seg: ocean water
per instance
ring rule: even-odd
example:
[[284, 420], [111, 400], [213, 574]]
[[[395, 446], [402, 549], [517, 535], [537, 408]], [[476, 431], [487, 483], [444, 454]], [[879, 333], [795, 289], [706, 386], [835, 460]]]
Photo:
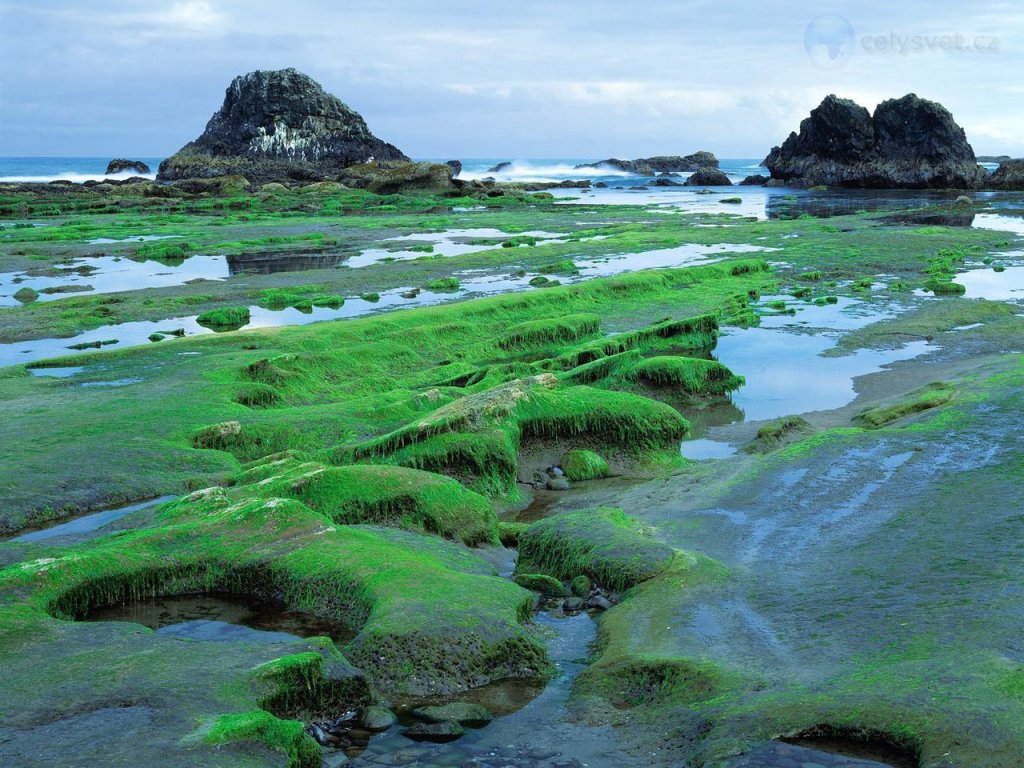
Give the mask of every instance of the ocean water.
[[[603, 181], [611, 186], [635, 186], [651, 180], [651, 177], [640, 177], [607, 169], [575, 168], [579, 164], [596, 161], [605, 158], [516, 159], [512, 158], [463, 159], [463, 170], [459, 177], [468, 180], [492, 177], [499, 181], [536, 182], [589, 179], [595, 182]], [[0, 182], [48, 182], [58, 180], [78, 182], [105, 179], [104, 171], [110, 158], [102, 157], [0, 157]], [[766, 171], [759, 166], [759, 159], [720, 159], [721, 168], [735, 184], [748, 175]], [[146, 177], [152, 178], [163, 157], [130, 157], [147, 163], [154, 171]], [[502, 162], [511, 162], [513, 166], [498, 173], [490, 173], [489, 169]], [[138, 174], [125, 173], [114, 175], [108, 178], [121, 179]], [[682, 173], [673, 179], [680, 182], [690, 174]], [[435, 158], [441, 163], [445, 159]]]
[[106, 176], [104, 172], [108, 163], [113, 158], [85, 157], [0, 157], [0, 182], [48, 182], [58, 180], [66, 180], [80, 183], [89, 180], [124, 179], [138, 174], [153, 179], [163, 157], [130, 157], [125, 159], [140, 160], [150, 166], [152, 173], [146, 174], [123, 173]]

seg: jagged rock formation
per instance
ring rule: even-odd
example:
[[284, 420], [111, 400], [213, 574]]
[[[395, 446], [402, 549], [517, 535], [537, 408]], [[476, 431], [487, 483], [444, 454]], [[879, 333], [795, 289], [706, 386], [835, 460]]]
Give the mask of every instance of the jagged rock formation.
[[652, 176], [665, 173], [692, 172], [704, 167], [718, 168], [719, 162], [713, 153], [705, 151], [700, 151], [686, 156], [659, 156], [629, 160], [623, 160], [611, 158], [593, 163], [576, 165], [575, 169], [598, 168], [607, 168], [641, 176]]
[[113, 159], [108, 164], [105, 171], [105, 175], [110, 175], [120, 173], [126, 171], [132, 171], [137, 173], [146, 174], [151, 173], [151, 169], [145, 162], [125, 159]]
[[1001, 162], [998, 168], [986, 179], [985, 186], [992, 189], [1009, 190], [1024, 190], [1024, 159], [1008, 159]]
[[286, 179], [313, 181], [334, 178], [346, 167], [370, 161], [409, 161], [400, 150], [374, 136], [360, 115], [322, 88], [315, 80], [293, 69], [257, 71], [235, 78], [227, 89], [223, 105], [211, 118], [201, 136], [161, 163], [157, 178], [164, 181], [186, 178], [206, 178], [227, 175], [241, 175], [256, 183]]
[[760, 174], [753, 174], [747, 176], [739, 182], [740, 185], [745, 186], [762, 186], [768, 183], [770, 179], [770, 177]]
[[864, 108], [849, 100], [830, 95], [801, 122], [799, 134], [792, 132], [780, 148], [775, 146], [764, 161], [775, 185], [812, 186], [818, 185], [867, 188], [975, 188], [985, 176], [963, 131], [943, 105], [909, 94], [901, 98], [888, 100], [877, 107], [873, 116]]
[[705, 167], [700, 167], [685, 180], [685, 186], [732, 186], [732, 183], [726, 174], [717, 168]]

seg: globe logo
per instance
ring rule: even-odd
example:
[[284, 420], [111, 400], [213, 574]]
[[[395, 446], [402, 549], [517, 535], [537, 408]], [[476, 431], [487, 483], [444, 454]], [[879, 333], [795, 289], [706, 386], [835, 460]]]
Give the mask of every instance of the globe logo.
[[853, 53], [855, 42], [854, 29], [846, 19], [839, 15], [830, 14], [817, 17], [808, 24], [804, 33], [804, 45], [808, 55], [817, 66], [833, 68], [843, 66]]

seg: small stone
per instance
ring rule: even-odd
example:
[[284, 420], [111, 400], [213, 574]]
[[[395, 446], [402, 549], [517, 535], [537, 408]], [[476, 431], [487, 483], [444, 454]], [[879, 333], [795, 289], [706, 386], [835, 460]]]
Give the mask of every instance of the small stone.
[[402, 734], [408, 738], [417, 741], [427, 741], [437, 743], [444, 743], [456, 740], [465, 734], [464, 728], [456, 722], [442, 722], [438, 723], [422, 723], [414, 725], [403, 730]]
[[359, 720], [361, 726], [367, 730], [372, 731], [385, 731], [397, 722], [397, 716], [390, 710], [385, 707], [377, 705], [372, 705], [365, 708], [362, 713]]

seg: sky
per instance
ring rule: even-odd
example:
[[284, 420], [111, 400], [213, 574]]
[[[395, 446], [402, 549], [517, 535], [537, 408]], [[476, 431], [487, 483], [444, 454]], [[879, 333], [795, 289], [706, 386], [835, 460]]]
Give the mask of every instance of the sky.
[[234, 76], [253, 70], [293, 67], [307, 73], [364, 116], [373, 132], [415, 158], [628, 158], [709, 150], [721, 157], [764, 157], [828, 92], [852, 98], [872, 110], [878, 102], [910, 92], [943, 103], [965, 129], [976, 153], [1024, 156], [1024, 4], [1014, 1], [949, 2], [722, 0], [322, 0], [0, 0], [0, 156], [166, 156], [200, 134]]

